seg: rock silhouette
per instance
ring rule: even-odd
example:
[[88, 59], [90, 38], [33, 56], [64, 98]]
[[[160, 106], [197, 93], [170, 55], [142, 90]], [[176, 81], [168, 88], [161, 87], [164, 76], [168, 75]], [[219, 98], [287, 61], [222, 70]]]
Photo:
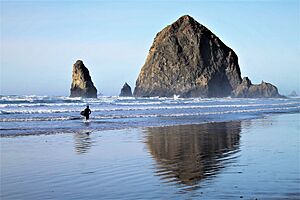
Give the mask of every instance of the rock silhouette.
[[132, 94], [131, 87], [126, 83], [125, 83], [122, 88], [119, 96], [122, 97], [132, 97], [133, 95]]
[[93, 98], [97, 98], [97, 90], [92, 81], [90, 76], [89, 71], [85, 66], [81, 60], [77, 60], [75, 64], [73, 66], [72, 78], [72, 82], [70, 92], [70, 97], [78, 97]]
[[170, 97], [177, 95], [181, 97], [225, 97], [229, 96], [240, 97], [252, 96], [259, 97], [280, 97], [276, 87], [267, 83], [263, 83], [259, 85], [252, 85], [248, 90], [243, 90], [241, 95], [238, 88], [243, 88], [246, 86], [242, 82], [241, 74], [236, 53], [222, 42], [219, 38], [208, 29], [196, 21], [190, 15], [184, 15], [171, 25], [169, 25], [157, 34], [151, 47], [149, 53], [136, 81], [136, 86], [134, 92], [134, 96], [141, 97], [149, 97], [153, 96]]
[[297, 97], [298, 96], [297, 92], [293, 90], [288, 96], [291, 97]]

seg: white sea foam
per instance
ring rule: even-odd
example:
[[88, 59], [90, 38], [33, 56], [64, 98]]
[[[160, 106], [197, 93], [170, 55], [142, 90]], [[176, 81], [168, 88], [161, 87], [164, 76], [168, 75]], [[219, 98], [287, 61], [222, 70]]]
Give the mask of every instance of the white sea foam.
[[62, 121], [71, 120], [75, 118], [76, 117], [54, 117], [48, 118], [50, 117], [41, 118], [35, 117], [37, 118], [10, 118], [0, 119], [0, 122], [22, 122], [39, 121]]
[[[276, 106], [280, 107], [291, 106], [300, 105], [298, 102], [289, 102], [285, 103], [281, 103], [261, 104], [250, 104], [230, 105], [226, 104], [220, 105], [177, 105], [169, 106], [171, 105], [163, 106], [142, 106], [136, 107], [138, 106], [130, 107], [122, 107], [100, 108], [95, 108], [91, 110], [94, 112], [119, 111], [123, 111], [154, 110], [166, 110], [175, 109], [173, 110], [182, 109], [201, 109], [228, 108], [242, 108], [251, 107]], [[24, 109], [1, 109], [0, 114], [34, 114], [57, 113], [74, 113], [79, 112], [84, 108], [82, 107], [86, 105], [77, 104], [75, 105], [71, 105], [74, 107], [69, 109], [53, 109], [46, 107], [47, 108], [37, 109], [29, 109], [25, 107], [22, 108]], [[61, 104], [59, 104], [59, 106], [64, 106]], [[37, 105], [38, 108], [41, 105]]]
[[[269, 112], [287, 111], [300, 112], [300, 106], [292, 106], [294, 107], [290, 107], [274, 108], [275, 107], [267, 108], [248, 109], [246, 110], [232, 110], [224, 111], [202, 112], [186, 113], [166, 114], [142, 114], [120, 115], [113, 115], [93, 116], [94, 119], [112, 119], [133, 118], [147, 118], [168, 117], [179, 117], [198, 116], [202, 116], [217, 115], [221, 116], [225, 114], [251, 113], [258, 114], [268, 111]], [[32, 118], [8, 118], [0, 119], [0, 122], [10, 122], [43, 121], [58, 121], [73, 120], [80, 119], [80, 117], [75, 117], [70, 116], [72, 117], [50, 117], [52, 118], [47, 117], [39, 118], [40, 117]]]
[[[157, 97], [149, 98], [141, 98], [129, 97], [121, 98], [116, 96], [106, 97], [102, 96], [94, 99], [90, 99], [63, 97], [59, 97], [37, 96], [32, 95], [28, 96], [0, 96], [0, 119], [1, 133], [6, 130], [16, 130], [21, 128], [25, 130], [31, 129], [40, 131], [46, 129], [55, 129], [59, 127], [65, 129], [79, 129], [87, 126], [100, 131], [103, 127], [112, 129], [117, 128], [146, 126], [169, 125], [182, 122], [187, 123], [190, 121], [197, 122], [206, 121], [216, 121], [224, 119], [229, 120], [233, 120], [250, 116], [258, 116], [266, 113], [291, 112], [300, 112], [300, 99], [243, 99], [221, 98], [191, 98], [185, 99], [176, 97], [174, 98], [161, 98]], [[92, 111], [91, 119], [93, 119], [90, 125], [83, 125], [79, 122], [84, 118], [78, 114], [84, 109], [88, 103]]]

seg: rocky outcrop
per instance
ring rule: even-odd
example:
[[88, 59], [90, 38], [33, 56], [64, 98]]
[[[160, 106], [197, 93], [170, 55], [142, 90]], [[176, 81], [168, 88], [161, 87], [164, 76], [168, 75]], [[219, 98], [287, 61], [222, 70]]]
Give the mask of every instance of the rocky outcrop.
[[288, 96], [291, 97], [297, 97], [298, 96], [297, 92], [293, 90]]
[[258, 85], [253, 85], [247, 77], [242, 81], [241, 74], [238, 62], [238, 58], [234, 51], [223, 43], [219, 38], [204, 26], [195, 21], [192, 17], [186, 15], [181, 17], [175, 22], [165, 28], [157, 34], [151, 47], [144, 65], [141, 70], [137, 80], [134, 95], [137, 96], [148, 97], [153, 96], [170, 97], [176, 95], [180, 95], [180, 97], [225, 97], [229, 96], [240, 97], [282, 97], [278, 92], [276, 87], [268, 83], [264, 82]]
[[132, 97], [133, 95], [132, 94], [131, 87], [126, 83], [125, 83], [122, 88], [119, 96], [122, 97]]
[[241, 75], [237, 56], [233, 50], [225, 45], [219, 38], [204, 26], [195, 21], [192, 17], [186, 15], [181, 17], [174, 23], [165, 28], [157, 34], [151, 47], [145, 63], [140, 72], [134, 92], [134, 96], [172, 96], [175, 94], [184, 97], [219, 97], [230, 96], [232, 90], [238, 86], [241, 82]]
[[93, 98], [97, 98], [97, 90], [92, 81], [90, 76], [89, 71], [85, 66], [81, 60], [77, 60], [75, 64], [73, 66], [72, 78], [72, 82], [70, 92], [70, 97], [78, 97]]
[[232, 92], [232, 96], [234, 97], [241, 98], [276, 98], [283, 97], [278, 93], [278, 89], [273, 85], [269, 83], [263, 82], [263, 80], [261, 84], [252, 84], [248, 77], [244, 77], [241, 84]]

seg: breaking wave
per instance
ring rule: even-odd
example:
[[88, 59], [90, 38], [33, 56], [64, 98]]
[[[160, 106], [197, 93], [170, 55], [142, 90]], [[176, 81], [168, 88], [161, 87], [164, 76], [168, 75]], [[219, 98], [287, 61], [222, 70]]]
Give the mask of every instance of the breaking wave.
[[184, 99], [178, 98], [161, 98], [157, 97], [151, 98], [135, 98], [103, 97], [92, 99], [62, 97], [32, 96], [0, 96], [0, 135], [11, 134], [17, 134], [21, 132], [35, 132], [35, 130], [42, 132], [47, 129], [61, 129], [62, 126], [64, 130], [82, 128], [82, 123], [83, 117], [79, 115], [80, 111], [84, 109], [87, 104], [91, 106], [92, 112], [91, 118], [93, 123], [89, 126], [94, 130], [102, 130], [103, 128], [114, 129], [119, 128], [164, 125], [170, 125], [184, 123], [198, 123], [214, 121], [238, 120], [238, 119], [262, 115], [270, 113], [285, 113], [300, 112], [300, 98], [286, 99], [243, 99], [221, 98], [213, 98], [209, 99], [193, 98]]

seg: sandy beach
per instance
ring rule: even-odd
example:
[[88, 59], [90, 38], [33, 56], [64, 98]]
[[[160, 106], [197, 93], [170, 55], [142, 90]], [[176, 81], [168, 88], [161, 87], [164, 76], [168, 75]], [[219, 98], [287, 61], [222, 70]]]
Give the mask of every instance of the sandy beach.
[[186, 125], [88, 132], [10, 137], [1, 137], [1, 199], [168, 199], [273, 199], [299, 199], [300, 191], [299, 131], [300, 127], [300, 113], [294, 114], [275, 114], [256, 119], [195, 125]]

